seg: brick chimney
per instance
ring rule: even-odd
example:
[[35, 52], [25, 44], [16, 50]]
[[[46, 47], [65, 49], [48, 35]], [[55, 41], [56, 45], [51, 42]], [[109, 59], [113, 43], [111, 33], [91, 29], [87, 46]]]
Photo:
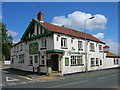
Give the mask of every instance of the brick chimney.
[[40, 11], [37, 15], [37, 19], [40, 21], [44, 21], [44, 15], [42, 11]]

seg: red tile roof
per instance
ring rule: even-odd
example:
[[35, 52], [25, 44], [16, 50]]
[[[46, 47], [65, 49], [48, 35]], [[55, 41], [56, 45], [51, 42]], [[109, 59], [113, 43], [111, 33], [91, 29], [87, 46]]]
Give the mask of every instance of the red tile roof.
[[72, 36], [76, 37], [85, 38], [85, 36], [86, 34], [86, 38], [89, 40], [97, 41], [98, 42], [103, 43], [106, 44], [95, 37], [90, 34], [82, 32], [77, 30], [72, 30], [74, 29], [67, 28], [60, 26], [55, 25], [45, 22], [40, 22], [37, 20], [35, 20], [44, 26], [46, 28], [51, 31], [60, 33]]
[[112, 53], [111, 52], [107, 52], [106, 55], [108, 57], [116, 57], [120, 58], [120, 56]]

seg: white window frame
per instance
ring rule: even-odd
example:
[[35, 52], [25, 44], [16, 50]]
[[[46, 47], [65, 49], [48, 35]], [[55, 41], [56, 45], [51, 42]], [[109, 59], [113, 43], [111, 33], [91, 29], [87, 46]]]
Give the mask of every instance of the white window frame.
[[83, 42], [82, 41], [78, 41], [78, 50], [83, 51]]
[[100, 52], [104, 49], [102, 49], [102, 46], [103, 45], [99, 44], [99, 50]]
[[[43, 54], [41, 57], [41, 65], [45, 65], [45, 56]], [[43, 64], [43, 62], [44, 62], [44, 63]]]
[[118, 65], [119, 63], [119, 62], [118, 58], [115, 58], [113, 59], [114, 65]]
[[71, 58], [71, 66], [83, 66], [84, 65], [83, 62], [83, 57], [81, 56], [76, 56], [72, 55]]
[[24, 63], [24, 54], [20, 54], [22, 55], [19, 55], [19, 63]]
[[95, 58], [91, 58], [91, 67], [94, 67], [95, 65]]
[[99, 67], [99, 58], [96, 58], [96, 63], [95, 61], [97, 67], [98, 65]]
[[61, 48], [66, 49], [67, 47], [67, 38], [63, 38], [62, 36], [61, 41]]
[[46, 38], [42, 38], [41, 41], [41, 48], [46, 48], [47, 46], [47, 42]]
[[90, 43], [90, 51], [94, 52], [95, 51], [95, 47], [94, 43]]
[[[33, 56], [29, 56], [29, 66], [33, 66]], [[32, 60], [32, 64], [31, 62]], [[31, 57], [32, 57], [32, 58], [31, 59]]]

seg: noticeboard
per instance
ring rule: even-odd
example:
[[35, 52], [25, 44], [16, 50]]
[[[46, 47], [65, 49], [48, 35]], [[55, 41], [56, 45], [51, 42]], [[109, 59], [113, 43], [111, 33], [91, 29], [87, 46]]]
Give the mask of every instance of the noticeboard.
[[38, 52], [38, 42], [34, 42], [34, 43], [29, 44], [29, 54], [31, 55], [39, 53]]
[[65, 66], [69, 66], [69, 58], [67, 56], [65, 59]]

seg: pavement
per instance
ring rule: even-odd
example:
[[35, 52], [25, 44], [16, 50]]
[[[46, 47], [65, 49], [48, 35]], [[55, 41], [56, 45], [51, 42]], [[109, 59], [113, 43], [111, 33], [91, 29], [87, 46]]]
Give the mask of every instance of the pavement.
[[8, 68], [4, 68], [3, 70], [2, 68], [2, 86], [7, 86], [16, 85], [29, 83], [40, 82], [53, 81], [59, 79], [58, 77], [54, 77], [41, 74], [42, 75], [37, 75], [36, 73], [28, 72], [20, 70]]
[[[118, 82], [119, 77], [120, 77], [118, 73], [120, 70], [120, 69], [109, 69], [109, 70], [93, 71], [94, 72], [83, 73], [79, 73], [70, 75], [66, 75], [61, 77], [53, 77], [49, 76], [51, 77], [44, 75], [39, 75], [33, 74], [26, 72], [26, 77], [24, 74], [25, 72], [22, 73], [22, 75], [20, 74], [20, 76], [19, 76], [19, 74], [15, 74], [9, 73], [11, 74], [5, 74], [4, 69], [3, 72], [3, 80], [5, 80], [6, 75], [8, 77], [14, 78], [12, 80], [12, 82], [10, 78], [9, 79], [6, 83], [6, 81], [3, 81], [3, 88], [113, 88], [117, 89], [115, 88], [120, 88], [120, 84]], [[28, 76], [32, 76], [34, 78], [25, 78]], [[10, 71], [9, 69], [8, 71]], [[21, 76], [23, 76], [21, 77], [20, 77]]]

